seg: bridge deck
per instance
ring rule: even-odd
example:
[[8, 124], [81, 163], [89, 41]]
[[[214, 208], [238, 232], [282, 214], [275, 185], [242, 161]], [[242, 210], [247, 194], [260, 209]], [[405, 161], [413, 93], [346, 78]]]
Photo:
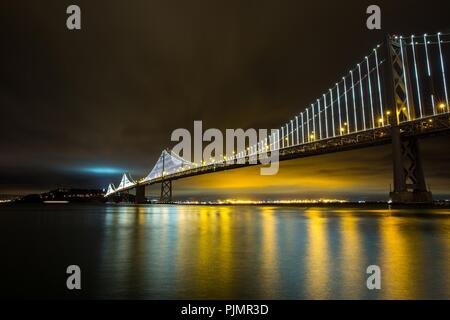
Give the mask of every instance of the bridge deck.
[[[335, 137], [284, 148], [279, 150], [279, 161], [282, 161], [344, 151], [357, 149], [387, 144], [391, 143], [391, 125], [381, 127], [344, 135], [339, 135]], [[114, 193], [123, 192], [140, 186], [151, 185], [162, 182], [162, 180], [176, 180], [205, 174], [246, 167], [262, 164], [256, 162], [255, 156], [245, 157], [245, 163], [241, 164], [237, 163], [221, 163], [202, 166], [167, 175], [163, 178], [159, 177], [148, 181], [137, 182], [135, 185], [116, 190]], [[409, 137], [413, 136], [422, 137], [446, 133], [450, 131], [450, 117], [449, 112], [437, 115], [431, 116], [411, 121], [404, 122], [399, 125], [402, 137]]]

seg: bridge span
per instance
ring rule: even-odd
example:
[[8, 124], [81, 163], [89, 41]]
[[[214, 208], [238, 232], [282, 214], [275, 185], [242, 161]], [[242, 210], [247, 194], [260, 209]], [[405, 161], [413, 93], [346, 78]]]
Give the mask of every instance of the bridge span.
[[394, 189], [389, 193], [393, 203], [428, 203], [432, 201], [432, 193], [428, 190], [423, 171], [419, 146], [419, 139], [430, 135], [446, 134], [450, 132], [450, 110], [446, 70], [450, 47], [450, 35], [438, 33], [433, 35], [410, 36], [406, 37], [389, 35], [385, 42], [375, 47], [373, 51], [309, 106], [266, 138], [253, 145], [246, 145], [243, 150], [235, 150], [232, 154], [222, 158], [205, 160], [200, 163], [193, 163], [168, 150], [163, 151], [150, 173], [145, 177], [135, 181], [125, 172], [118, 186], [110, 184], [105, 197], [113, 197], [136, 189], [136, 203], [145, 202], [145, 186], [161, 183], [160, 201], [166, 203], [172, 202], [172, 181], [184, 178], [255, 165], [256, 161], [270, 156], [272, 152], [278, 152], [281, 161], [386, 144], [392, 144]]

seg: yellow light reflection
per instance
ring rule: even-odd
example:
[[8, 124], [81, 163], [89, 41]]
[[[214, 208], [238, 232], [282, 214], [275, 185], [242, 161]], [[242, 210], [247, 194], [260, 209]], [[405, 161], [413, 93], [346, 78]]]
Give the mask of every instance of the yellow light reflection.
[[391, 216], [384, 216], [380, 221], [381, 236], [383, 245], [381, 269], [382, 279], [382, 289], [386, 299], [417, 299], [421, 290], [418, 286], [422, 281], [417, 281], [416, 277], [420, 275], [421, 252], [421, 241], [417, 237], [417, 232], [408, 232], [407, 227], [407, 223], [399, 217]]
[[345, 289], [344, 296], [350, 299], [357, 299], [361, 297], [361, 288], [365, 288], [362, 284], [365, 282], [363, 268], [361, 257], [365, 255], [362, 251], [362, 240], [358, 228], [358, 224], [359, 218], [351, 214], [351, 212], [343, 212], [340, 220], [341, 226], [340, 230], [341, 232], [341, 242], [340, 246], [341, 250], [341, 271], [342, 287]]
[[261, 274], [260, 281], [266, 298], [270, 299], [272, 294], [274, 294], [274, 288], [278, 287], [279, 277], [277, 243], [276, 219], [274, 215], [274, 209], [269, 207], [261, 207], [262, 227], [262, 245]]
[[[193, 212], [185, 212], [179, 216], [178, 239], [190, 238], [194, 232], [196, 241], [188, 243], [182, 240], [177, 242], [177, 265], [178, 267], [177, 274], [178, 281], [189, 287], [194, 288], [196, 296], [207, 298], [209, 296], [202, 296], [207, 292], [217, 298], [229, 298], [232, 296], [233, 274], [233, 257], [232, 210], [228, 207], [216, 207], [200, 206], [196, 207], [189, 207], [185, 210]], [[186, 261], [196, 261], [191, 265], [186, 265]]]
[[305, 212], [306, 216], [309, 218], [308, 225], [306, 268], [307, 275], [306, 279], [307, 283], [306, 286], [310, 299], [325, 299], [330, 298], [328, 287], [329, 278], [328, 277], [332, 270], [330, 270], [329, 249], [327, 239], [327, 230], [326, 219], [322, 217], [320, 211], [311, 209]]

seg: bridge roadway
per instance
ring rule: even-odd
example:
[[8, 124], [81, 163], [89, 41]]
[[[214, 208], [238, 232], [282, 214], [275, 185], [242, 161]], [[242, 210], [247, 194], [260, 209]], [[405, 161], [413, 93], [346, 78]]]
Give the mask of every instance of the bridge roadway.
[[[287, 147], [279, 150], [279, 161], [282, 161], [350, 150], [358, 149], [387, 144], [391, 143], [391, 125], [386, 125], [381, 127], [353, 133], [340, 135], [331, 138], [314, 141], [303, 144]], [[416, 137], [420, 138], [430, 136], [444, 134], [450, 132], [450, 114], [447, 112], [400, 123], [399, 126], [402, 138]], [[135, 185], [115, 190], [118, 193], [130, 190], [140, 186], [152, 185], [163, 181], [176, 180], [206, 174], [228, 170], [258, 165], [262, 165], [259, 163], [249, 163], [249, 157], [245, 157], [245, 164], [235, 164], [219, 163], [201, 166], [170, 174], [147, 181], [137, 180]], [[249, 156], [253, 160], [255, 156]]]

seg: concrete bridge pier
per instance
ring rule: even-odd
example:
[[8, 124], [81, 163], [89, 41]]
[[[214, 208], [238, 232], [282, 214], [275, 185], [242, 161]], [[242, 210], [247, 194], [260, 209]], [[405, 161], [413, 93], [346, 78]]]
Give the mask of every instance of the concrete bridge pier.
[[145, 185], [137, 185], [135, 189], [136, 194], [135, 195], [135, 203], [137, 204], [141, 204], [146, 203], [145, 192]]
[[390, 193], [390, 198], [393, 203], [399, 204], [422, 203], [432, 203], [432, 193], [427, 188], [425, 177], [423, 172], [422, 161], [420, 154], [418, 139], [413, 137], [402, 139], [400, 134], [400, 130], [398, 126], [392, 126], [392, 133], [393, 161], [393, 171], [394, 189]]

